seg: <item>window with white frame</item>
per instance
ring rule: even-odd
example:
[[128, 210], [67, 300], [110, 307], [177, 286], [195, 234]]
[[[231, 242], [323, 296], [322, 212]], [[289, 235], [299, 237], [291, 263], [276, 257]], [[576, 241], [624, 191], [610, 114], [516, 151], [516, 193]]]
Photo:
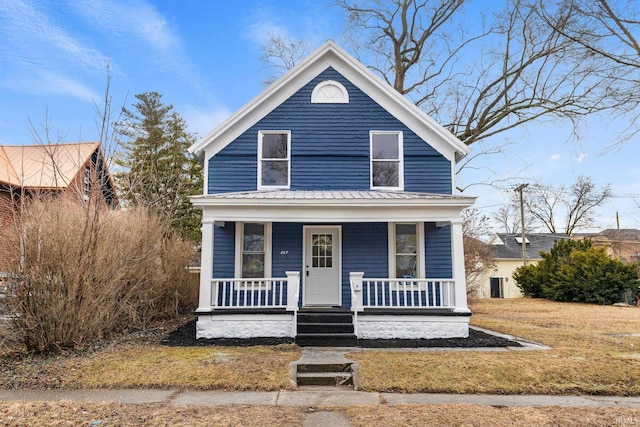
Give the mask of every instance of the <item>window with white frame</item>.
[[[238, 255], [236, 258], [236, 277], [248, 279], [260, 279], [270, 277], [271, 263], [270, 264], [271, 250], [271, 223], [260, 223], [246, 222], [244, 223], [237, 223], [236, 234], [236, 252]], [[261, 282], [256, 284], [263, 287], [265, 282]]]
[[424, 242], [424, 230], [423, 223], [389, 223], [389, 274], [391, 278], [402, 279], [411, 279], [424, 278], [424, 264], [422, 242]]
[[258, 156], [259, 161], [258, 170], [258, 188], [289, 188], [290, 184], [290, 151], [291, 135], [290, 131], [259, 131]]
[[418, 262], [417, 251], [418, 247], [417, 236], [417, 228], [416, 224], [395, 224], [395, 278], [418, 278]]
[[387, 189], [402, 190], [404, 185], [403, 178], [403, 151], [402, 132], [380, 131], [370, 131], [370, 181], [372, 189]]
[[242, 243], [241, 274], [241, 278], [265, 278], [265, 228], [263, 223], [243, 223]]

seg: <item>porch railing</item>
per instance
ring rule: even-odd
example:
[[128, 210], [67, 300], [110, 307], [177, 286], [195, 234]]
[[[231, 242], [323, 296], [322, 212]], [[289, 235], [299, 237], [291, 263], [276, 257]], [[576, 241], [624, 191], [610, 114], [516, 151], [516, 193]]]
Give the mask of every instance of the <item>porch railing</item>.
[[356, 300], [354, 305], [357, 312], [367, 308], [395, 308], [399, 309], [412, 308], [455, 308], [454, 290], [456, 282], [452, 279], [404, 279], [382, 278], [364, 278], [352, 272], [351, 281], [352, 295]]
[[211, 279], [211, 306], [215, 309], [254, 308], [278, 308], [297, 309], [297, 300], [299, 296], [299, 272], [287, 272], [287, 278], [258, 278], [254, 279], [244, 278]]

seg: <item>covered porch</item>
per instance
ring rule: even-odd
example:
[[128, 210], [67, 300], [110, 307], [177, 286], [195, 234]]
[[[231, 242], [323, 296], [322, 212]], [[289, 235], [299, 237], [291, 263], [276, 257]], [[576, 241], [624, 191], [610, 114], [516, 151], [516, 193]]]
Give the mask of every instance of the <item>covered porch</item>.
[[[358, 338], [429, 338], [468, 335], [468, 315], [460, 211], [472, 203], [472, 198], [431, 194], [373, 191], [300, 191], [278, 190], [220, 194], [192, 197], [193, 203], [203, 209], [203, 237], [199, 307], [196, 312], [198, 316], [198, 337], [295, 337], [299, 335], [297, 318], [300, 310], [334, 308], [352, 312], [353, 332]], [[236, 228], [245, 223], [265, 223], [264, 277], [241, 277], [237, 264], [243, 255], [240, 250], [224, 255], [225, 245], [215, 240], [226, 239], [225, 234], [236, 235], [236, 242], [245, 238]], [[396, 232], [393, 224], [416, 224], [415, 233], [419, 238], [415, 255], [392, 253], [390, 248]], [[447, 241], [444, 252], [429, 247], [431, 234]], [[219, 258], [232, 255], [237, 268], [225, 270]], [[447, 268], [438, 271], [437, 263], [446, 264]], [[414, 260], [412, 271], [407, 260]], [[428, 252], [438, 251], [437, 257]]]

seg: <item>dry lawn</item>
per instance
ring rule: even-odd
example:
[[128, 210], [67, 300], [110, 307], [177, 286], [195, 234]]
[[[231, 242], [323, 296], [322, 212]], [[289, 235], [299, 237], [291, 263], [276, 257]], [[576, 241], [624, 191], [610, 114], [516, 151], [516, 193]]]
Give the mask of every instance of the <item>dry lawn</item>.
[[360, 385], [362, 389], [372, 391], [469, 393], [524, 394], [569, 394], [640, 395], [640, 309], [552, 302], [532, 299], [478, 300], [469, 304], [473, 312], [472, 324], [545, 344], [553, 348], [548, 351], [515, 351], [497, 352], [475, 351], [433, 351], [410, 353], [386, 351], [367, 351], [352, 353], [348, 357], [359, 362]]
[[128, 405], [114, 403], [97, 404], [70, 402], [0, 402], [0, 426], [67, 426], [88, 425], [115, 426], [125, 425], [166, 426], [236, 426], [253, 427], [276, 426], [302, 426], [306, 415], [312, 411], [329, 410], [344, 411], [351, 425], [355, 427], [384, 426], [420, 427], [439, 426], [509, 427], [550, 426], [577, 427], [602, 426], [630, 426], [640, 424], [640, 410], [615, 408], [519, 407], [492, 407], [458, 404], [444, 405], [409, 405], [391, 406], [387, 405], [329, 408], [254, 406], [215, 406], [152, 404]]
[[295, 383], [291, 377], [289, 363], [300, 358], [299, 349], [293, 345], [242, 347], [170, 347], [137, 344], [115, 346], [83, 356], [59, 356], [47, 358], [35, 357], [0, 361], [0, 383], [5, 388], [68, 388], [72, 389], [107, 388], [131, 388], [192, 389], [211, 390], [215, 389], [232, 390], [290, 390], [295, 388]]
[[640, 424], [640, 410], [634, 409], [606, 408], [537, 407], [498, 407], [457, 404], [448, 405], [413, 405], [361, 407], [351, 407], [344, 409], [353, 427], [385, 426], [420, 427], [436, 426], [503, 427], [520, 426], [524, 427], [535, 426], [539, 427], [550, 426], [576, 427], [631, 426]]
[[0, 402], [0, 426], [27, 426], [31, 427], [48, 426], [87, 426], [91, 425], [108, 426], [242, 426], [250, 427], [271, 426], [301, 426], [304, 418], [304, 410], [300, 408], [234, 406], [229, 407], [168, 405], [164, 404], [127, 405], [114, 403], [104, 404], [96, 404], [69, 402]]

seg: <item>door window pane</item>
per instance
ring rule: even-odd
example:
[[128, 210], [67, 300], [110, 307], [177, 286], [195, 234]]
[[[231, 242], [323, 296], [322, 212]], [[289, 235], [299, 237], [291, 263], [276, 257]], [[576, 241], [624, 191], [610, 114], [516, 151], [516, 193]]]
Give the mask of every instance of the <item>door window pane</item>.
[[312, 266], [316, 268], [332, 268], [332, 234], [312, 234]]

